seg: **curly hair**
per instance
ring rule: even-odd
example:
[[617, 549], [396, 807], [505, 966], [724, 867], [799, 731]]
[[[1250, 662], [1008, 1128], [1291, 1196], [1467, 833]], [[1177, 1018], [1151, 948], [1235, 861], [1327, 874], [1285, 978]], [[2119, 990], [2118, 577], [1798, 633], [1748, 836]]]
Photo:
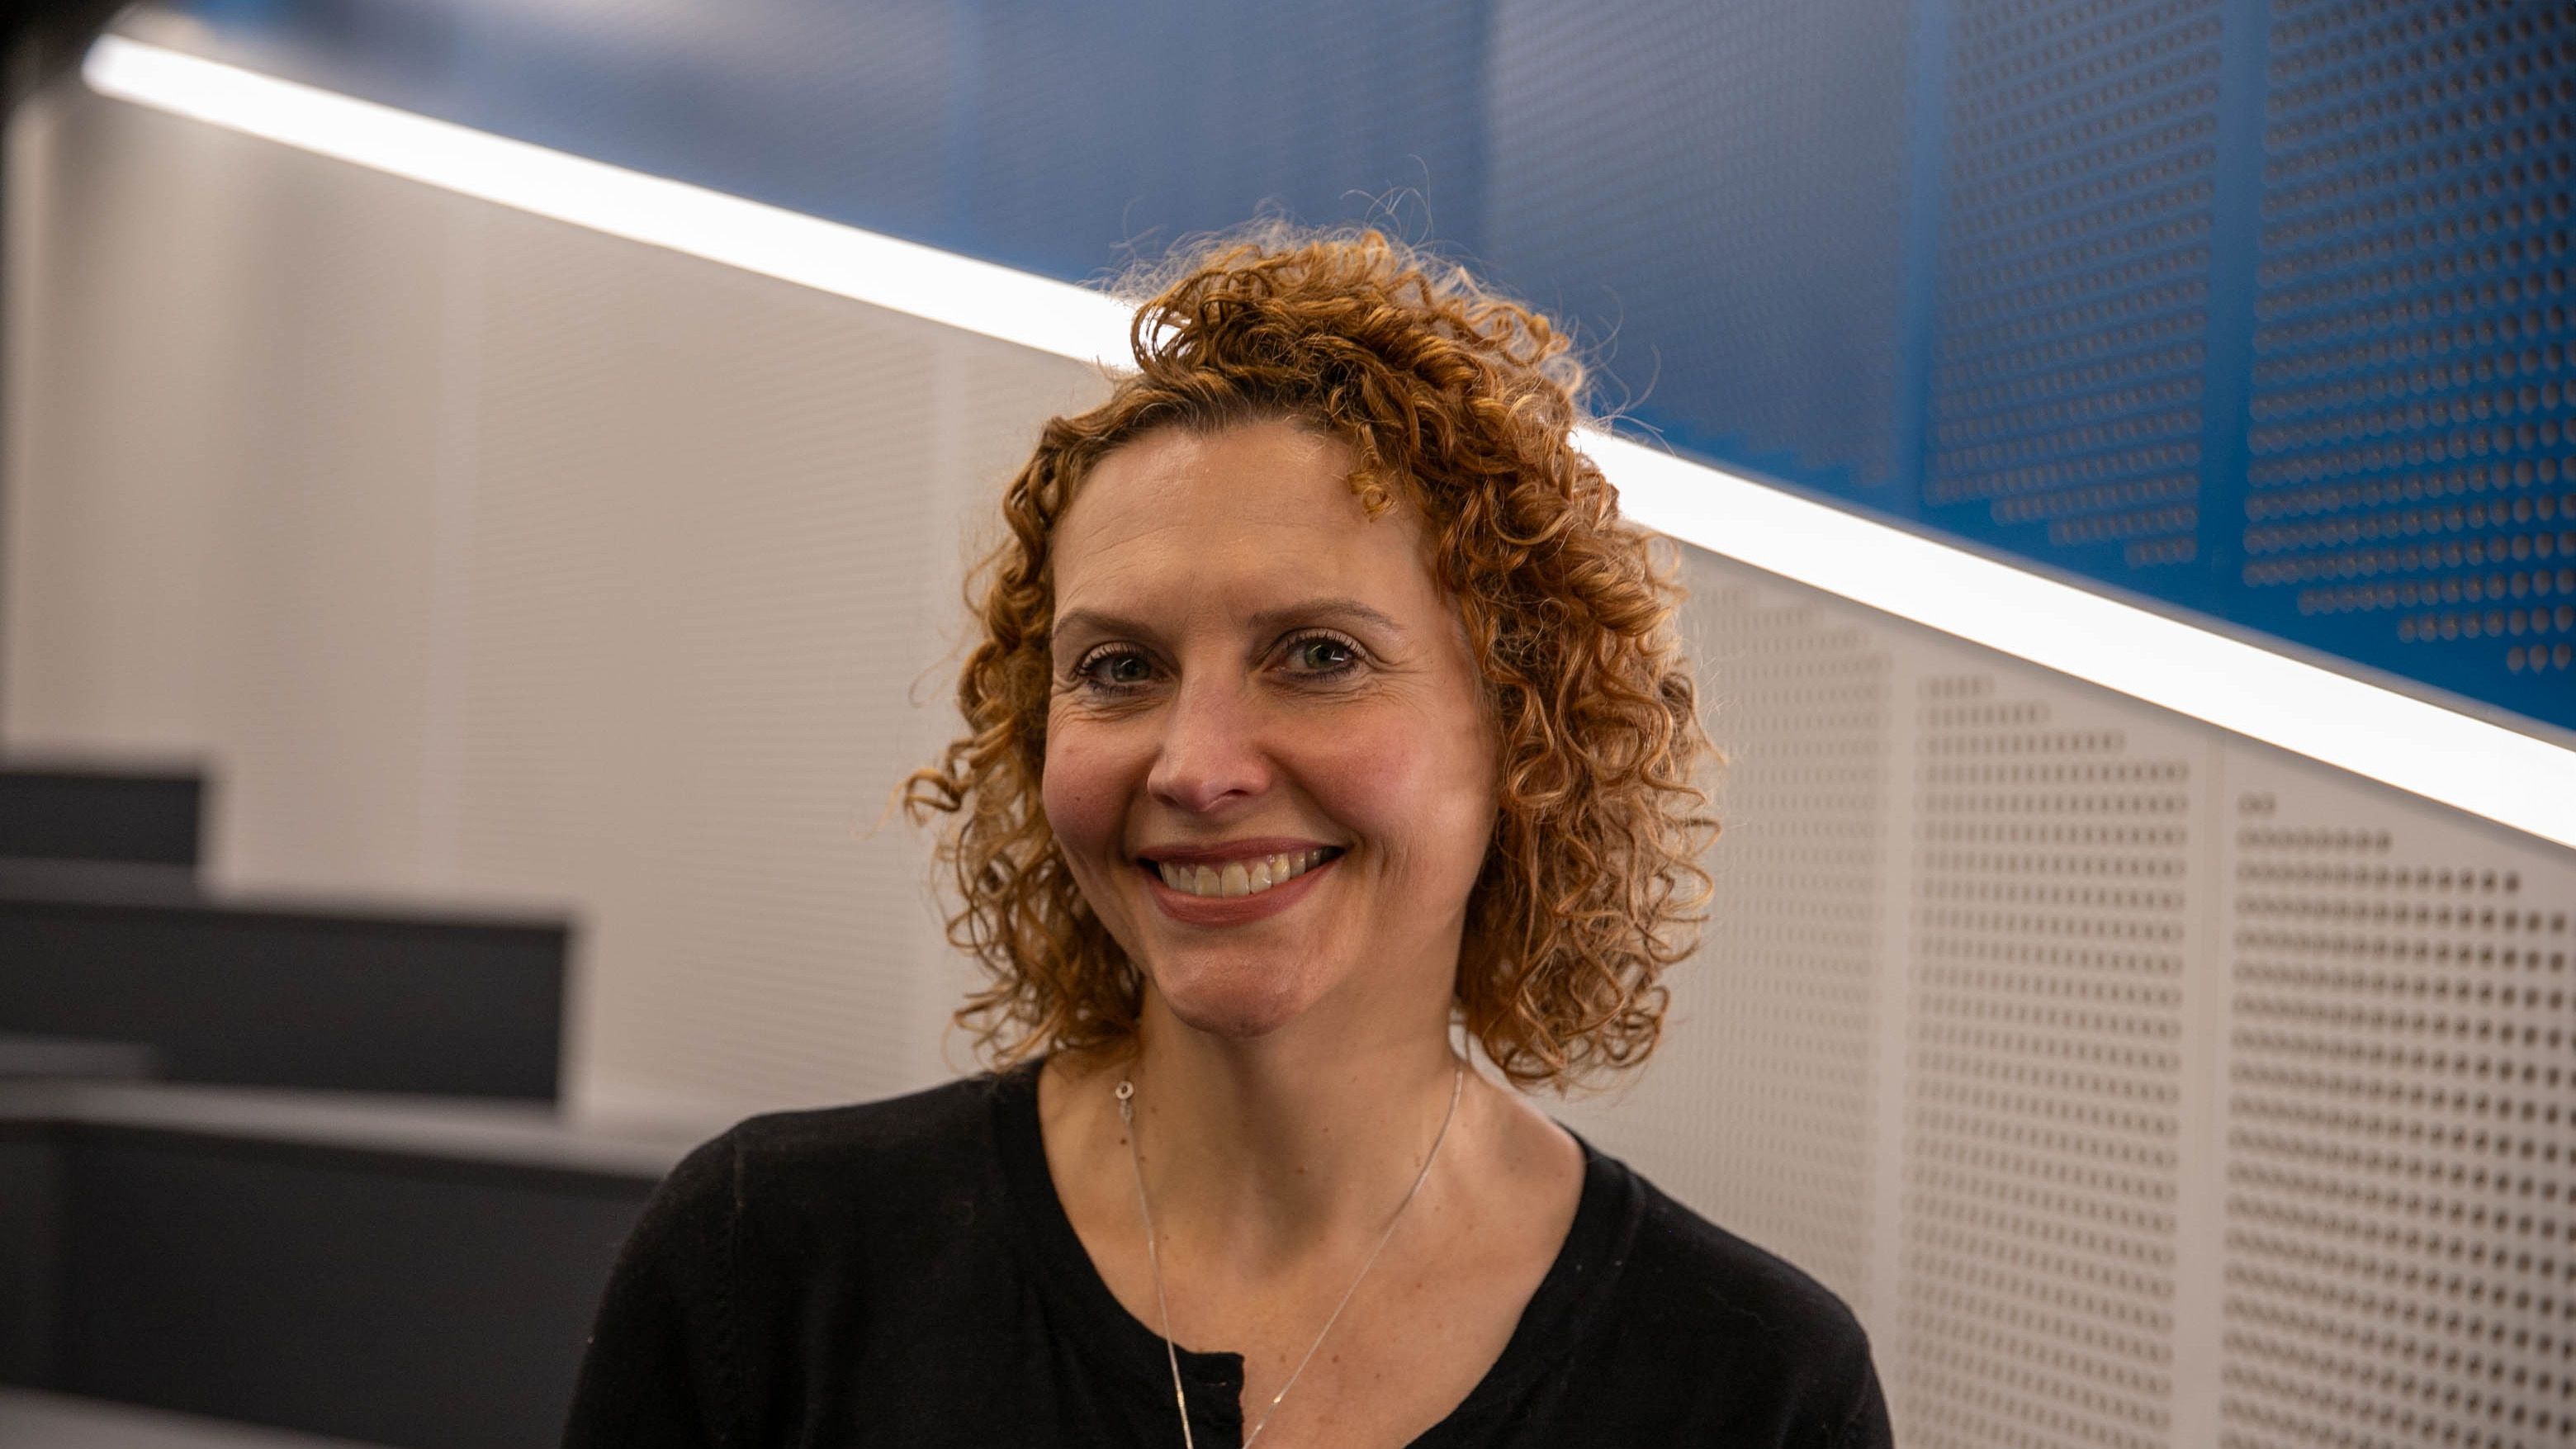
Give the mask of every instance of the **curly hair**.
[[1470, 276], [1376, 230], [1321, 232], [1272, 221], [1200, 245], [1129, 279], [1121, 294], [1147, 293], [1130, 327], [1135, 371], [1116, 375], [1110, 398], [1080, 416], [1052, 418], [1001, 500], [1008, 535], [969, 580], [967, 601], [983, 628], [960, 673], [957, 700], [968, 730], [903, 785], [914, 821], [953, 815], [937, 852], [960, 897], [947, 933], [990, 977], [955, 1015], [989, 1061], [1006, 1065], [1044, 1050], [1093, 1048], [1132, 1038], [1141, 1006], [1142, 976], [1087, 904], [1057, 847], [1040, 803], [1050, 688], [1051, 538], [1088, 474], [1111, 451], [1156, 429], [1212, 430], [1285, 418], [1341, 438], [1360, 460], [1349, 481], [1371, 517], [1403, 502], [1421, 511], [1433, 577], [1458, 609], [1499, 735], [1498, 821], [1471, 897], [1455, 989], [1456, 1013], [1490, 1059], [1517, 1085], [1565, 1084], [1644, 1061], [1658, 1041], [1668, 998], [1660, 976], [1692, 949], [1712, 883], [1698, 856], [1718, 831], [1696, 772], [1714, 759], [1674, 626], [1674, 570], [1618, 512], [1616, 492], [1570, 435], [1584, 417], [1585, 370], [1561, 330]]

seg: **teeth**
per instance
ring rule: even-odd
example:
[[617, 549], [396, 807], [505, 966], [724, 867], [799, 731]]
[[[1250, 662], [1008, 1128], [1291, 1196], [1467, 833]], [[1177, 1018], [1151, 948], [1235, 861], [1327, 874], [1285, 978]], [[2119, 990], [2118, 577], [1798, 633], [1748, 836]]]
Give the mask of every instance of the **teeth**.
[[1220, 868], [1203, 865], [1194, 867], [1157, 863], [1157, 870], [1165, 884], [1173, 890], [1200, 897], [1229, 898], [1259, 893], [1305, 873], [1321, 862], [1326, 852], [1316, 849], [1303, 852], [1276, 854], [1247, 861], [1230, 862]]

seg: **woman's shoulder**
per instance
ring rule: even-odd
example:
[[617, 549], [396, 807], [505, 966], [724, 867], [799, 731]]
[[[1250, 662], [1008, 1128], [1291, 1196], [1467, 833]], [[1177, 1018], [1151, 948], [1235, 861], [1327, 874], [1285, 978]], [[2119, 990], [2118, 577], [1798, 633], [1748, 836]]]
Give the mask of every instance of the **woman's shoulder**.
[[990, 1141], [993, 1105], [997, 1097], [1024, 1085], [1017, 1074], [978, 1075], [872, 1102], [764, 1113], [744, 1119], [715, 1140], [725, 1142], [749, 1164], [777, 1171], [823, 1170], [842, 1173], [858, 1160], [892, 1167], [981, 1147]]
[[1774, 1333], [1784, 1324], [1797, 1324], [1822, 1342], [1859, 1342], [1863, 1333], [1855, 1316], [1839, 1295], [1789, 1260], [1726, 1229], [1614, 1160], [1635, 1181], [1638, 1200], [1637, 1230], [1629, 1266], [1679, 1313], [1707, 1318], [1715, 1329], [1734, 1326]]
[[690, 1152], [669, 1174], [657, 1195], [659, 1211], [693, 1217], [723, 1217], [779, 1243], [802, 1235], [799, 1227], [818, 1221], [849, 1226], [915, 1205], [994, 1187], [994, 1107], [998, 1098], [1026, 1087], [1020, 1073], [972, 1077], [873, 1102], [765, 1113], [746, 1118]]
[[1703, 1366], [1694, 1379], [1740, 1407], [1763, 1401], [1785, 1426], [1802, 1423], [1825, 1428], [1833, 1444], [1883, 1443], [1885, 1413], [1867, 1335], [1845, 1300], [1804, 1269], [1710, 1220], [1615, 1159], [1595, 1154], [1596, 1167], [1624, 1180], [1635, 1224], [1617, 1277], [1621, 1337], [1655, 1345], [1654, 1356], [1666, 1367]]
[[878, 1301], [916, 1310], [926, 1304], [921, 1253], [888, 1249], [921, 1244], [925, 1224], [948, 1251], [975, 1254], [1003, 1214], [980, 1210], [1000, 1188], [994, 1164], [995, 1103], [1026, 1082], [1016, 1075], [972, 1078], [878, 1102], [752, 1116], [691, 1151], [668, 1173], [647, 1201], [613, 1268], [586, 1356], [566, 1444], [632, 1444], [673, 1423], [721, 1424], [723, 1442], [766, 1442], [772, 1396], [807, 1354], [840, 1352], [839, 1340], [812, 1338], [819, 1303], [842, 1315]]

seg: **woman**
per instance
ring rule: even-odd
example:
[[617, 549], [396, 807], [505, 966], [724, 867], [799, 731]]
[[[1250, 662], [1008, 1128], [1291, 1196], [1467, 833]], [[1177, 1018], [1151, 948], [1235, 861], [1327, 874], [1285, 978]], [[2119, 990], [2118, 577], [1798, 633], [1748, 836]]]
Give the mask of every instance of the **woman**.
[[[1661, 971], [1686, 953], [1708, 827], [1693, 773], [1708, 751], [1670, 622], [1669, 587], [1596, 469], [1571, 446], [1582, 376], [1545, 320], [1377, 235], [1300, 235], [1275, 226], [1184, 263], [1137, 316], [1134, 372], [1095, 410], [1052, 421], [1004, 499], [1011, 535], [992, 561], [959, 700], [971, 731], [911, 783], [915, 807], [957, 817], [943, 851], [964, 898], [950, 932], [992, 975], [961, 1015], [1005, 1070], [890, 1103], [754, 1118], [690, 1156], [657, 1194], [616, 1269], [584, 1368], [571, 1445], [1795, 1445], [1853, 1449], [1889, 1440], [1865, 1339], [1841, 1303], [1796, 1270], [1708, 1224], [1538, 1113], [1517, 1091], [1642, 1063], [1661, 1026]], [[1462, 1029], [1508, 1086], [1469, 1066], [1452, 1044]]]

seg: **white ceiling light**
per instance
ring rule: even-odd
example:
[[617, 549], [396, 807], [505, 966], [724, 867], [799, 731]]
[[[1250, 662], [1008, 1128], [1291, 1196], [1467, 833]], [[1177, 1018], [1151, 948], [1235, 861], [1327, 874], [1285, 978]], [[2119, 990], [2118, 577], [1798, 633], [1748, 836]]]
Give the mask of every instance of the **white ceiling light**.
[[97, 40], [84, 60], [83, 79], [102, 93], [568, 223], [667, 248], [1062, 356], [1114, 362], [1127, 356], [1128, 308], [1083, 288], [684, 183], [645, 174], [110, 34]]
[[1816, 502], [1622, 439], [1592, 435], [1583, 447], [1619, 486], [1625, 512], [1671, 536], [1830, 593], [2565, 845], [2576, 846], [2576, 750]]
[[[2576, 847], [2576, 750], [1626, 440], [1588, 433], [1582, 443], [1620, 489], [1624, 512], [1642, 523], [1705, 550], [2569, 847]], [[580, 226], [726, 264], [1071, 359], [1116, 365], [1128, 356], [1129, 309], [1097, 292], [687, 184], [651, 176], [112, 35], [95, 42], [83, 71], [98, 92]]]

